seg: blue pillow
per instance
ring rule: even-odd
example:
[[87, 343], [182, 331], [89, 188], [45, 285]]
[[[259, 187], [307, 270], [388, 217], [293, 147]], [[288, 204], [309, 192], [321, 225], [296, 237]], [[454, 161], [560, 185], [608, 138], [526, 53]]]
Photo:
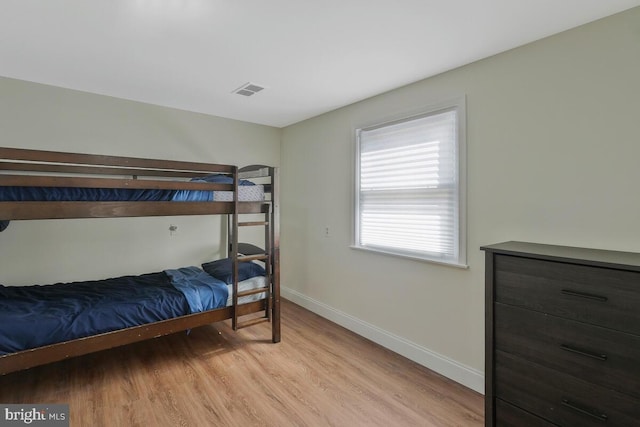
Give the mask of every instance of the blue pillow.
[[[219, 280], [223, 281], [229, 284], [233, 282], [232, 273], [233, 263], [231, 258], [226, 258], [202, 264], [202, 269], [212, 276]], [[253, 262], [238, 262], [238, 281], [246, 280], [258, 276], [264, 276], [266, 273], [264, 268], [258, 264]]]

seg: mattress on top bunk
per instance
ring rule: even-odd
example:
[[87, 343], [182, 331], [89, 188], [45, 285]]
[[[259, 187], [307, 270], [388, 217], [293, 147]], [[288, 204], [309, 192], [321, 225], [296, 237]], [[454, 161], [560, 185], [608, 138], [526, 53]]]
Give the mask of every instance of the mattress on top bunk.
[[[0, 186], [0, 201], [13, 202], [32, 201], [146, 201], [233, 201], [233, 191], [181, 190], [173, 190], [110, 188], [51, 187]], [[238, 199], [242, 201], [264, 201], [264, 186], [247, 180], [239, 180]], [[192, 182], [204, 182], [226, 184], [233, 184], [233, 178], [225, 175], [212, 175], [204, 177], [191, 179]]]
[[[0, 355], [154, 322], [231, 305], [231, 285], [220, 279], [214, 277], [197, 267], [186, 267], [179, 269], [133, 276], [125, 276], [106, 280], [27, 286], [0, 286]], [[262, 267], [254, 263], [242, 263], [241, 267], [243, 282], [239, 283], [240, 291], [265, 286], [266, 280]], [[264, 298], [264, 293], [241, 298], [239, 304]]]

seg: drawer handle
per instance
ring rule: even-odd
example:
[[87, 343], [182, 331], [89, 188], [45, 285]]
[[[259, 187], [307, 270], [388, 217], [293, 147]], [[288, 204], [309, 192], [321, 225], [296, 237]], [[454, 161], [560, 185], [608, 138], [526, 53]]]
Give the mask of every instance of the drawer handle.
[[582, 406], [570, 401], [564, 398], [562, 400], [562, 405], [582, 414], [589, 416], [603, 422], [607, 422], [608, 418], [607, 414], [599, 413], [594, 413], [590, 408], [586, 408]]
[[607, 361], [607, 355], [605, 354], [599, 354], [595, 353], [585, 350], [576, 348], [565, 344], [561, 344], [560, 346], [562, 350], [563, 350], [574, 353], [584, 356], [596, 359], [603, 361]]
[[607, 297], [598, 295], [581, 292], [568, 289], [563, 289], [562, 288], [561, 293], [565, 295], [577, 297], [594, 300], [601, 302], [607, 302], [608, 298]]

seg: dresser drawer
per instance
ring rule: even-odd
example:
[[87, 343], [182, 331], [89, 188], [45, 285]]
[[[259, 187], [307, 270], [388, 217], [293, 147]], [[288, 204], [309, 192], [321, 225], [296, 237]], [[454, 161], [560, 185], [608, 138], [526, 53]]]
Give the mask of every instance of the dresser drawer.
[[640, 274], [628, 271], [564, 263], [506, 255], [496, 255], [494, 277], [496, 302], [529, 308], [534, 310], [630, 333], [640, 335]]
[[496, 427], [555, 427], [556, 425], [516, 407], [497, 398], [495, 406], [496, 414]]
[[584, 380], [623, 392], [640, 398], [640, 336], [637, 336], [516, 307], [496, 303], [495, 308], [495, 348], [519, 356], [536, 363], [579, 377]]
[[624, 394], [585, 382], [572, 376], [531, 363], [502, 351], [496, 351], [495, 384], [496, 397], [537, 415], [557, 425], [571, 427], [578, 426], [585, 427], [596, 426], [637, 427], [640, 419], [640, 401]]

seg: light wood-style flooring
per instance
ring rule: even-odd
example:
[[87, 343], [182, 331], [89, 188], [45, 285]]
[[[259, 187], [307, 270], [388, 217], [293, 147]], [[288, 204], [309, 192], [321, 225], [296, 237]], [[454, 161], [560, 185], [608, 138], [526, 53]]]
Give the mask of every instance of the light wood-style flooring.
[[274, 345], [270, 340], [270, 324], [262, 324], [233, 333], [227, 323], [220, 323], [173, 335], [76, 358], [0, 377], [0, 403], [69, 403], [71, 426], [240, 426], [244, 427], [257, 426], [481, 426], [483, 422], [483, 396], [387, 350], [290, 302], [282, 303], [282, 342]]

